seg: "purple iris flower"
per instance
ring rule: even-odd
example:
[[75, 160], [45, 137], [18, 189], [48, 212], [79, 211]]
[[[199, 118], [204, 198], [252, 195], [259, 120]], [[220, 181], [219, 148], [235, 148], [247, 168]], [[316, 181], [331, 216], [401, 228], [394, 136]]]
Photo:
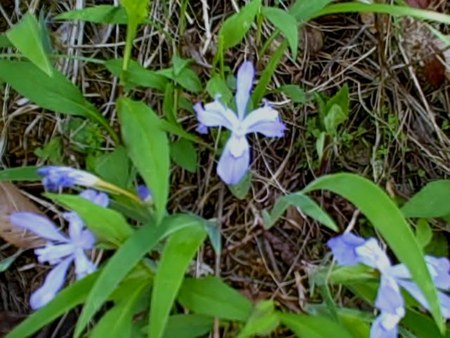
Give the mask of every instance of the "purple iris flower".
[[237, 114], [220, 102], [218, 96], [214, 101], [203, 105], [200, 102], [193, 106], [200, 124], [197, 130], [202, 133], [206, 133], [209, 127], [225, 127], [231, 131], [231, 136], [226, 144], [218, 164], [217, 170], [218, 174], [225, 183], [230, 184], [237, 184], [245, 175], [248, 170], [250, 163], [250, 147], [245, 135], [252, 133], [261, 133], [268, 137], [282, 137], [286, 128], [280, 120], [278, 112], [272, 108], [267, 104], [250, 112], [246, 116], [246, 110], [249, 99], [254, 77], [254, 68], [252, 63], [247, 61], [240, 66], [237, 76], [237, 89], [235, 98], [236, 102]]
[[143, 202], [147, 202], [147, 203], [152, 201], [152, 195], [149, 189], [144, 185], [138, 185], [136, 189], [137, 193], [139, 197]]
[[[380, 313], [373, 323], [371, 329], [371, 338], [394, 338], [398, 336], [398, 324], [405, 314], [405, 309], [404, 300], [400, 291], [400, 286], [406, 290], [425, 308], [429, 310], [429, 306], [422, 292], [412, 279], [411, 275], [406, 266], [402, 264], [392, 265], [387, 254], [383, 251], [378, 242], [374, 237], [366, 240], [350, 233], [346, 233], [337, 237], [330, 239], [327, 244], [331, 249], [338, 264], [345, 266], [350, 266], [358, 264], [363, 264], [380, 271], [381, 275], [381, 279], [375, 303], [375, 305], [380, 311]], [[438, 296], [443, 315], [446, 319], [450, 319], [450, 298], [445, 292], [450, 290], [450, 260], [446, 258], [438, 258], [430, 256], [426, 256], [425, 258], [429, 271], [438, 290]]]
[[[68, 270], [72, 262], [74, 263], [76, 278], [79, 279], [95, 271], [96, 267], [94, 263], [88, 258], [85, 252], [93, 249], [95, 244], [96, 239], [91, 231], [85, 228], [85, 224], [81, 219], [78, 214], [72, 211], [64, 213], [63, 217], [69, 222], [68, 236], [64, 234], [57, 228], [55, 224], [45, 217], [31, 212], [17, 212], [10, 215], [10, 222], [15, 225], [31, 231], [47, 240], [44, 247], [36, 249], [35, 253], [39, 262], [44, 263], [46, 262], [55, 267], [48, 273], [42, 286], [31, 295], [30, 302], [31, 309], [37, 309], [45, 305], [52, 300], [62, 287], [64, 283]], [[108, 196], [104, 193], [88, 189], [82, 192], [80, 196], [89, 200], [101, 206], [106, 207], [109, 202]]]
[[98, 177], [92, 174], [85, 171], [80, 170], [65, 166], [45, 166], [38, 169], [37, 172], [39, 175], [43, 177], [43, 184], [47, 190], [52, 191], [57, 191], [65, 187], [71, 187], [75, 185], [79, 185], [88, 187], [92, 187], [101, 180]]

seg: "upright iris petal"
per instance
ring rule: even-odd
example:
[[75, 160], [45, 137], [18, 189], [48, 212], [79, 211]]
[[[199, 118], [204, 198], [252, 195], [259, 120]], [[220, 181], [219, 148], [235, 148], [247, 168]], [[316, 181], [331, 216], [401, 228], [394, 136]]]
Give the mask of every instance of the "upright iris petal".
[[225, 146], [217, 168], [218, 174], [225, 183], [230, 184], [237, 184], [244, 177], [248, 170], [250, 165], [250, 147], [245, 136], [250, 133], [260, 133], [268, 137], [282, 137], [286, 128], [280, 120], [278, 112], [272, 108], [267, 104], [247, 114], [246, 112], [254, 77], [254, 68], [252, 63], [247, 61], [242, 64], [238, 71], [236, 87], [236, 103], [237, 113], [233, 112], [220, 101], [219, 97], [216, 97], [214, 101], [203, 106], [200, 102], [193, 106], [200, 124], [196, 131], [203, 133], [207, 132], [209, 127], [225, 127], [231, 131], [231, 136]]
[[[82, 220], [78, 214], [72, 211], [64, 213], [64, 217], [69, 223], [69, 236], [62, 234], [52, 222], [44, 217], [33, 213], [23, 212], [13, 213], [10, 217], [11, 223], [18, 226], [34, 232], [47, 240], [45, 246], [34, 250], [40, 263], [46, 262], [55, 266], [47, 276], [42, 286], [33, 293], [30, 300], [30, 305], [34, 310], [45, 305], [56, 295], [63, 286], [66, 274], [71, 263], [74, 262], [76, 275], [77, 279], [81, 278], [95, 270], [95, 265], [87, 256], [85, 252], [93, 249], [95, 244], [95, 237], [85, 226]], [[109, 200], [108, 196], [104, 193], [91, 190], [86, 190], [80, 194], [80, 196], [106, 208]]]

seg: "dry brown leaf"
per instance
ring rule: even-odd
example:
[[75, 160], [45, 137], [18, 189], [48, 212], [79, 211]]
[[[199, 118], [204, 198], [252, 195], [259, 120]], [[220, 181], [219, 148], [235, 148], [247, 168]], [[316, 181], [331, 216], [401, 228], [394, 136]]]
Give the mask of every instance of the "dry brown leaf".
[[24, 249], [28, 249], [43, 246], [45, 241], [31, 232], [14, 226], [9, 221], [9, 215], [14, 212], [21, 211], [33, 212], [41, 214], [40, 210], [27, 198], [26, 198], [14, 184], [6, 182], [0, 182], [0, 237], [19, 248]]

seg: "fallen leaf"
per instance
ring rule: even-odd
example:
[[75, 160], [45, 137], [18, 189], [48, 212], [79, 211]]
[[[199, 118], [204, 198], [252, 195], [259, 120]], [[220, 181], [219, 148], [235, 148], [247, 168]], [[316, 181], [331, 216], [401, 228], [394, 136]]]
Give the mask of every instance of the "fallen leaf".
[[9, 218], [10, 214], [19, 211], [24, 211], [42, 214], [38, 208], [27, 198], [26, 198], [14, 184], [6, 182], [0, 182], [0, 236], [9, 243], [21, 249], [27, 249], [39, 247], [44, 245], [45, 241], [31, 232], [17, 227], [10, 223]]

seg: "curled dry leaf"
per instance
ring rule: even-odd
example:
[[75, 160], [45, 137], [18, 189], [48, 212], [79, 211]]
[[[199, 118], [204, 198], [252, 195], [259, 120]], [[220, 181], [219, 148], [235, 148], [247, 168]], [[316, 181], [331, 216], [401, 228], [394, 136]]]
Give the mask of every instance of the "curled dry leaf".
[[38, 237], [32, 233], [23, 229], [16, 227], [10, 223], [9, 218], [11, 213], [19, 211], [24, 211], [37, 213], [41, 213], [37, 207], [28, 199], [26, 198], [14, 184], [6, 182], [0, 182], [0, 236], [6, 241], [21, 249], [28, 249], [42, 246], [46, 243], [42, 238]]

